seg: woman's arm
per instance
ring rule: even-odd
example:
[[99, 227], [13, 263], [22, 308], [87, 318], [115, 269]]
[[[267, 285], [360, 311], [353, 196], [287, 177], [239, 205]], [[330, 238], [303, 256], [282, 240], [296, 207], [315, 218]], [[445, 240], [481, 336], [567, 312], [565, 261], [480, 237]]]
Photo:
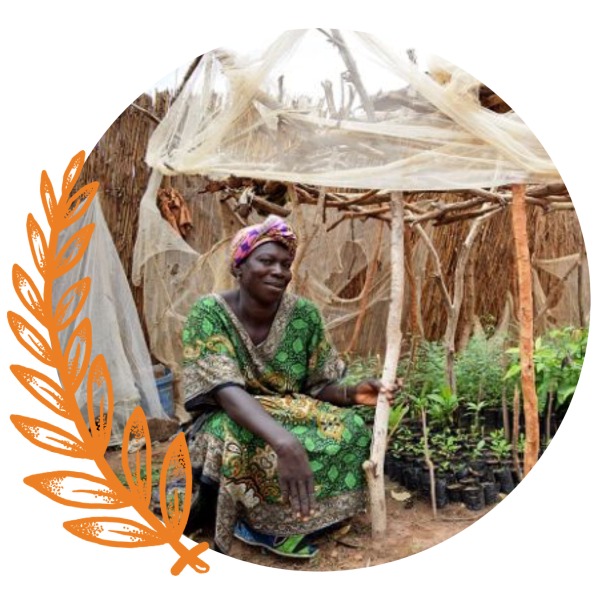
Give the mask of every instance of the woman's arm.
[[307, 302], [308, 311], [313, 313], [305, 320], [311, 324], [311, 329], [306, 331], [310, 341], [308, 345], [308, 356], [309, 374], [302, 391], [320, 400], [342, 407], [357, 405], [375, 406], [381, 384], [380, 380], [372, 379], [364, 380], [353, 386], [342, 385], [334, 382], [339, 380], [343, 377], [345, 370], [343, 361], [327, 336], [323, 318], [319, 310], [314, 304]]
[[327, 385], [316, 394], [317, 399], [337, 406], [344, 407], [352, 406], [356, 404], [356, 386], [345, 386], [333, 383]]
[[233, 421], [261, 438], [274, 449], [278, 459], [278, 468], [280, 484], [284, 500], [289, 500], [293, 510], [300, 516], [306, 518], [314, 511], [315, 504], [314, 489], [314, 477], [304, 448], [297, 437], [290, 433], [272, 418], [255, 398], [239, 386], [228, 386], [215, 393], [216, 401]]
[[[381, 381], [374, 379], [360, 381], [356, 386], [346, 386], [335, 383], [329, 384], [323, 388], [316, 394], [316, 398], [322, 401], [328, 402], [337, 406], [344, 407], [356, 405], [371, 406], [375, 406], [381, 385]], [[393, 401], [393, 393], [397, 390], [385, 391], [389, 401]]]

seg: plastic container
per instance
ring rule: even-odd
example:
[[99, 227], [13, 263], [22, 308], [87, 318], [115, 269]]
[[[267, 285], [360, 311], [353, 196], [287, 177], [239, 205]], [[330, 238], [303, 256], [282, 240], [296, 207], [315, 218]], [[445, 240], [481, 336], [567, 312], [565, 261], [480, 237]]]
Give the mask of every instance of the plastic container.
[[161, 364], [153, 365], [153, 370], [161, 404], [168, 416], [173, 417], [174, 415], [174, 402], [173, 373], [169, 368]]
[[483, 509], [485, 505], [485, 502], [483, 489], [479, 484], [475, 484], [463, 488], [462, 493], [462, 499], [467, 508], [467, 509], [477, 511]]

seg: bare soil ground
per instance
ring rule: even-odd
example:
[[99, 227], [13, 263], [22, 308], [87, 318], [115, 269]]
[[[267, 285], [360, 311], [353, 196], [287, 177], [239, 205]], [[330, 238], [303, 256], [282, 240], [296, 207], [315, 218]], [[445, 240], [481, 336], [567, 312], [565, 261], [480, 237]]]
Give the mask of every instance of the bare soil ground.
[[[487, 513], [492, 507], [487, 507], [480, 511], [471, 511], [462, 504], [450, 504], [438, 510], [435, 520], [430, 502], [407, 491], [396, 483], [386, 481], [387, 535], [385, 541], [376, 543], [372, 540], [368, 515], [358, 515], [338, 531], [321, 536], [316, 542], [320, 553], [312, 559], [295, 560], [277, 556], [259, 548], [252, 547], [235, 540], [230, 555], [235, 558], [259, 565], [283, 569], [313, 571], [332, 571], [362, 568], [399, 560], [427, 549], [457, 534]], [[152, 454], [155, 468], [161, 465], [169, 442], [153, 443]], [[107, 459], [116, 473], [122, 473], [120, 449], [107, 452]], [[191, 537], [196, 541], [211, 540], [200, 533]]]
[[392, 491], [405, 491], [395, 483], [388, 483], [386, 496], [387, 500], [387, 536], [383, 543], [372, 541], [369, 518], [366, 514], [355, 517], [350, 523], [349, 532], [342, 531], [324, 536], [317, 541], [319, 553], [315, 558], [308, 560], [292, 560], [276, 556], [263, 550], [246, 545], [236, 540], [231, 552], [232, 557], [252, 563], [276, 568], [312, 571], [332, 571], [362, 568], [399, 560], [427, 549], [455, 535], [484, 515], [491, 507], [475, 512], [469, 510], [460, 504], [452, 504], [437, 511], [437, 517], [434, 521], [431, 505], [423, 499], [412, 498], [407, 501], [395, 501], [391, 495]]

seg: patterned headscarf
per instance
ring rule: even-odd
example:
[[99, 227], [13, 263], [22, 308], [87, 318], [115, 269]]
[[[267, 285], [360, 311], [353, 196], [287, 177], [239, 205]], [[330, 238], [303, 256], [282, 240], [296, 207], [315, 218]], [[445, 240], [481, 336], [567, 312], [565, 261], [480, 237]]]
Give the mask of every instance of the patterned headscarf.
[[271, 215], [263, 222], [255, 225], [249, 226], [239, 231], [234, 238], [231, 245], [231, 270], [242, 263], [257, 247], [266, 243], [273, 242], [280, 243], [286, 247], [290, 253], [293, 260], [297, 246], [297, 239], [295, 233], [291, 228], [284, 220], [277, 216]]

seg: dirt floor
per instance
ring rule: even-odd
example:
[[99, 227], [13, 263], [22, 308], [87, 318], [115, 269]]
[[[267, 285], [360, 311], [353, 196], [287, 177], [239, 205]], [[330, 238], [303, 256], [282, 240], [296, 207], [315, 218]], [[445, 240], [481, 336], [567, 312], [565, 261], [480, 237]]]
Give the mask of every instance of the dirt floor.
[[[384, 543], [373, 543], [368, 515], [358, 515], [341, 529], [318, 538], [319, 554], [310, 560], [294, 560], [276, 556], [261, 549], [246, 545], [236, 540], [230, 553], [232, 557], [259, 565], [285, 569], [313, 571], [330, 571], [362, 568], [398, 560], [427, 549], [455, 535], [476, 521], [494, 507], [487, 507], [480, 511], [471, 511], [462, 504], [450, 504], [437, 511], [437, 516], [434, 520], [431, 504], [427, 500], [415, 496], [397, 484], [387, 480], [386, 485], [387, 513], [387, 535]], [[120, 448], [107, 452], [107, 459], [116, 473], [122, 473]], [[153, 465], [160, 467], [168, 442], [153, 443]], [[200, 534], [191, 538], [197, 541], [207, 540]]]
[[262, 550], [248, 546], [237, 541], [231, 552], [233, 557], [260, 565], [286, 569], [314, 571], [332, 571], [362, 568], [398, 560], [427, 549], [455, 535], [484, 515], [491, 507], [481, 511], [473, 512], [458, 504], [452, 504], [437, 511], [437, 518], [434, 520], [430, 504], [419, 498], [400, 501], [393, 499], [391, 492], [407, 492], [395, 483], [388, 483], [386, 492], [387, 502], [387, 527], [388, 533], [384, 542], [374, 543], [371, 537], [370, 523], [367, 515], [356, 516], [349, 524], [349, 531], [342, 530], [318, 539], [319, 554], [315, 558], [308, 560], [293, 560], [282, 558]]

